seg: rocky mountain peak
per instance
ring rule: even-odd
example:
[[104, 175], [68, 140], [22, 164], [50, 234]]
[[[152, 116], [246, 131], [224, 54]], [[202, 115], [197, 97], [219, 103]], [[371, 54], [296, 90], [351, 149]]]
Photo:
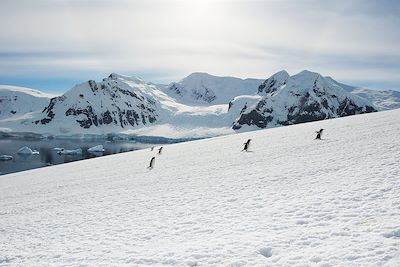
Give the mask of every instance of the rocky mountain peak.
[[277, 91], [278, 91], [281, 86], [285, 85], [290, 76], [285, 70], [283, 70], [276, 73], [262, 83], [258, 88], [258, 93], [261, 94], [272, 94]]

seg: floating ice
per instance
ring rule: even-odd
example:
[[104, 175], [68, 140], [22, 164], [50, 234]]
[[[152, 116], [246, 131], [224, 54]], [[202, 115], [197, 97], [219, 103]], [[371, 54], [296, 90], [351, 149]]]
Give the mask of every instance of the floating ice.
[[65, 149], [58, 152], [59, 154], [70, 155], [77, 155], [82, 154], [82, 149], [80, 148], [72, 150], [67, 150]]
[[11, 160], [14, 158], [10, 155], [0, 155], [0, 161], [6, 161]]
[[21, 155], [26, 155], [39, 154], [39, 152], [35, 150], [35, 151], [30, 148], [26, 146], [22, 147], [18, 150], [18, 152], [17, 153]]
[[99, 145], [92, 147], [88, 149], [88, 152], [104, 152], [105, 150], [103, 146], [104, 145]]

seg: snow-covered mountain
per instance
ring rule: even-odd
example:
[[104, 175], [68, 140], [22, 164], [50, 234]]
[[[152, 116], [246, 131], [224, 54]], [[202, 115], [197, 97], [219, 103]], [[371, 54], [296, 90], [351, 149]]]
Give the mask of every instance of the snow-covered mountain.
[[[317, 73], [308, 71], [303, 71], [295, 75], [291, 76], [284, 70], [273, 75], [260, 85], [258, 92], [262, 97], [259, 101], [250, 105], [246, 102], [242, 109], [240, 116], [234, 123], [233, 128], [237, 130], [245, 126], [264, 128], [279, 125], [287, 125], [352, 115], [373, 112], [377, 111], [369, 100], [357, 96], [346, 91], [337, 84]], [[233, 100], [230, 106], [236, 106], [235, 100]]]
[[82, 128], [88, 129], [93, 127], [97, 127], [101, 128], [108, 125], [117, 126], [123, 129], [127, 126], [136, 127], [154, 123], [158, 120], [160, 105], [153, 92], [158, 89], [137, 78], [128, 77], [116, 74], [112, 74], [101, 82], [90, 81], [77, 85], [61, 96], [52, 99], [43, 112], [45, 116], [43, 118], [35, 120], [35, 124], [44, 125], [54, 122], [60, 124], [77, 124]]
[[374, 104], [375, 107], [379, 110], [387, 110], [400, 108], [400, 93], [399, 91], [389, 90], [385, 90], [383, 91], [379, 90], [375, 90], [363, 88], [359, 88], [355, 87], [351, 92], [351, 93], [363, 98], [367, 99]]
[[326, 77], [333, 82], [340, 86], [347, 91], [366, 99], [373, 103], [375, 107], [379, 110], [387, 110], [400, 108], [400, 92], [392, 90], [376, 90], [358, 87], [351, 86], [340, 83], [334, 80], [330, 77]]
[[77, 85], [61, 96], [52, 98], [48, 104], [40, 111], [29, 113], [22, 117], [16, 118], [6, 118], [0, 121], [0, 130], [4, 132], [32, 132], [47, 135], [66, 136], [101, 135], [112, 133], [132, 134], [171, 137], [171, 138], [212, 136], [233, 132], [229, 127], [230, 122], [235, 118], [225, 121], [229, 105], [191, 106], [179, 103], [172, 97], [166, 94], [154, 84], [148, 83], [139, 78], [125, 76], [113, 73], [99, 83], [93, 80]]
[[[396, 100], [396, 92], [381, 92], [365, 89], [361, 91], [314, 72], [304, 71], [292, 76], [285, 71], [281, 71], [264, 80], [248, 79], [244, 80], [230, 77], [218, 77], [203, 73], [193, 73], [178, 83], [165, 87], [146, 82], [139, 78], [113, 74], [99, 82], [93, 80], [77, 85], [61, 96], [53, 98], [45, 106], [39, 104], [35, 111], [16, 117], [7, 116], [0, 119], [0, 131], [19, 132], [30, 132], [47, 135], [103, 135], [111, 133], [169, 137], [174, 138], [207, 137], [263, 128], [267, 128], [376, 111], [381, 109], [400, 106], [400, 99]], [[30, 105], [15, 102], [12, 106], [20, 110]]]
[[49, 101], [52, 96], [36, 90], [28, 88], [13, 86], [4, 85], [0, 85], [0, 120], [2, 119], [21, 116], [27, 113], [35, 111], [42, 110], [48, 105]]
[[193, 73], [180, 81], [172, 83], [166, 87], [164, 91], [171, 96], [176, 98], [178, 102], [186, 104], [195, 105], [225, 104], [235, 97], [241, 95], [247, 95], [256, 93], [258, 86], [261, 84], [262, 80], [258, 79], [243, 79], [232, 77], [221, 77], [215, 76], [205, 73]]
[[[4, 267], [19, 266], [172, 266], [178, 267], [263, 266], [375, 266], [400, 267], [400, 166], [398, 162], [400, 155], [400, 109], [245, 133], [165, 146], [161, 155], [147, 149], [0, 176], [0, 265]], [[324, 140], [314, 140], [314, 130], [325, 128]], [[252, 138], [249, 152], [241, 152], [243, 142]], [[155, 166], [151, 170], [146, 167], [155, 155]]]

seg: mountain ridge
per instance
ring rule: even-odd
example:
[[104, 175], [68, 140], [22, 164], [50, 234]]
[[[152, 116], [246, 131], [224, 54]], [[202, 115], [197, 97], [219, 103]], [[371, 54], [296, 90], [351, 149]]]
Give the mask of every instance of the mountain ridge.
[[[112, 73], [101, 81], [90, 80], [75, 86], [61, 96], [50, 99], [48, 104], [41, 109], [27, 114], [19, 119], [11, 118], [0, 120], [0, 131], [32, 132], [53, 135], [94, 134], [122, 133], [148, 135], [172, 135], [180, 137], [204, 137], [279, 126], [377, 111], [371, 100], [351, 91], [353, 87], [342, 84], [329, 77], [325, 77], [318, 73], [305, 70], [292, 76], [285, 71], [278, 72], [264, 80], [229, 77], [220, 77], [200, 72], [193, 73], [178, 82], [162, 88], [137, 77]], [[186, 92], [180, 95], [172, 86]], [[381, 95], [381, 104], [386, 99]], [[191, 94], [194, 90], [198, 93]]]

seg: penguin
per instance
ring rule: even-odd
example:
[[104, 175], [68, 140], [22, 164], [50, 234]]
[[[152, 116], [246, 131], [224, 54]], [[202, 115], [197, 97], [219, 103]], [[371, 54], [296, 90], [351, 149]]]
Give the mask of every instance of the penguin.
[[316, 139], [321, 140], [322, 133], [324, 129], [321, 128], [319, 131], [316, 131], [317, 135], [315, 138]]
[[158, 150], [158, 154], [161, 154], [163, 147], [160, 147]]
[[154, 146], [152, 146], [151, 149], [152, 152], [154, 150]]
[[244, 145], [243, 143], [244, 147], [242, 151], [248, 151], [249, 146], [251, 141], [251, 139], [248, 139], [246, 143], [245, 141]]
[[148, 169], [152, 169], [154, 167], [155, 161], [155, 157], [152, 157], [152, 158], [148, 167]]

